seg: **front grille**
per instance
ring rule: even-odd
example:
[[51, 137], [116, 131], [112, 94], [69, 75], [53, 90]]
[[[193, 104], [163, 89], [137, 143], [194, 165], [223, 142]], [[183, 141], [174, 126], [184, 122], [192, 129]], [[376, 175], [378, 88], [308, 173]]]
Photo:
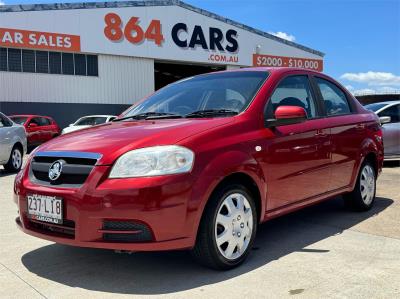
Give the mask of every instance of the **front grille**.
[[28, 219], [30, 228], [39, 231], [40, 233], [44, 233], [68, 238], [74, 238], [75, 236], [75, 222], [70, 220], [64, 220], [62, 225], [57, 225], [49, 223]]
[[147, 242], [152, 241], [153, 237], [150, 228], [146, 224], [140, 223], [133, 221], [120, 221], [104, 220], [102, 230], [104, 231], [103, 236], [103, 240], [113, 242]]
[[[100, 155], [94, 154], [91, 156], [86, 153], [82, 153], [83, 157], [79, 157], [79, 153], [72, 154], [67, 152], [58, 155], [51, 152], [39, 152], [33, 158], [30, 165], [30, 179], [35, 183], [47, 186], [74, 187], [79, 187], [84, 183], [97, 162], [98, 156]], [[52, 164], [59, 160], [63, 162], [62, 171], [60, 177], [53, 181], [49, 177], [49, 170]]]

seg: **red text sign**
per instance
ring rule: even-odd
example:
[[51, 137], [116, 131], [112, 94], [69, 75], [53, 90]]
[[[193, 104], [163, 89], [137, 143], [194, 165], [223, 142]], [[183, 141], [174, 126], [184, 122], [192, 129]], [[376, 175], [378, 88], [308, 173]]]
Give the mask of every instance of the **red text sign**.
[[77, 52], [80, 52], [80, 36], [56, 33], [40, 32], [15, 29], [0, 28], [0, 46], [11, 47], [25, 48], [36, 49], [42, 49]]

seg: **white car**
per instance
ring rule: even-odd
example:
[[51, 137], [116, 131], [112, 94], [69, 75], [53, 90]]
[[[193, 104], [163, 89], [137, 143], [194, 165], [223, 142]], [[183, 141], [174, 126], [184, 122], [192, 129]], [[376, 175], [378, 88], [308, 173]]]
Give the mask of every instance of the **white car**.
[[9, 172], [16, 172], [20, 170], [22, 166], [23, 161], [23, 157], [27, 150], [27, 143], [26, 132], [23, 126], [17, 124], [13, 122], [7, 117], [4, 114], [0, 113], [0, 165], [3, 165], [5, 170]]
[[109, 122], [113, 120], [118, 117], [111, 115], [92, 115], [90, 116], [85, 116], [78, 119], [75, 123], [71, 124], [67, 127], [62, 130], [62, 134], [64, 134], [72, 132], [86, 128], [96, 125], [103, 124]]

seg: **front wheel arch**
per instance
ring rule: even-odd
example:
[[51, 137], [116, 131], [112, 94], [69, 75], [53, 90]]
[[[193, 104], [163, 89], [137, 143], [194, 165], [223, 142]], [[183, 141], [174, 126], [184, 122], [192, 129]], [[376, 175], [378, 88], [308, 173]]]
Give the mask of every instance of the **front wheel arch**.
[[[224, 178], [216, 185], [211, 194], [207, 202], [206, 206], [208, 205], [210, 200], [213, 196], [216, 193], [222, 188], [227, 185], [232, 184], [237, 184], [242, 185], [250, 191], [252, 196], [253, 196], [256, 207], [257, 213], [257, 218], [259, 223], [261, 220], [262, 212], [262, 201], [260, 191], [256, 183], [251, 176], [245, 173], [241, 172], [237, 172], [229, 175]], [[204, 214], [204, 209], [203, 212]]]

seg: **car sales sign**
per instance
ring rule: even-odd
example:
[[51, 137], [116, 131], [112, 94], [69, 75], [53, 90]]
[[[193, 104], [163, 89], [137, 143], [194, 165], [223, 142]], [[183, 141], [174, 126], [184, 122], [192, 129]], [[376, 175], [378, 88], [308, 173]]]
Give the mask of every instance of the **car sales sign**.
[[80, 52], [80, 37], [75, 35], [62, 34], [58, 33], [40, 32], [24, 30], [13, 29], [7, 28], [0, 28], [0, 45], [6, 47], [10, 47], [38, 49], [43, 49], [65, 51], [69, 51]]
[[[22, 13], [8, 12], [2, 12], [0, 19], [0, 46], [91, 53], [138, 57], [154, 59], [224, 65], [253, 66], [253, 55], [256, 51], [265, 55], [308, 59], [307, 66], [314, 60], [322, 60], [321, 56], [298, 47], [269, 38], [259, 32], [236, 25], [231, 22], [222, 22], [221, 17], [205, 15], [193, 10], [177, 5], [165, 6], [137, 6], [106, 8], [27, 11]], [[270, 62], [267, 58], [259, 58], [260, 66]], [[292, 61], [298, 65], [300, 61]]]

